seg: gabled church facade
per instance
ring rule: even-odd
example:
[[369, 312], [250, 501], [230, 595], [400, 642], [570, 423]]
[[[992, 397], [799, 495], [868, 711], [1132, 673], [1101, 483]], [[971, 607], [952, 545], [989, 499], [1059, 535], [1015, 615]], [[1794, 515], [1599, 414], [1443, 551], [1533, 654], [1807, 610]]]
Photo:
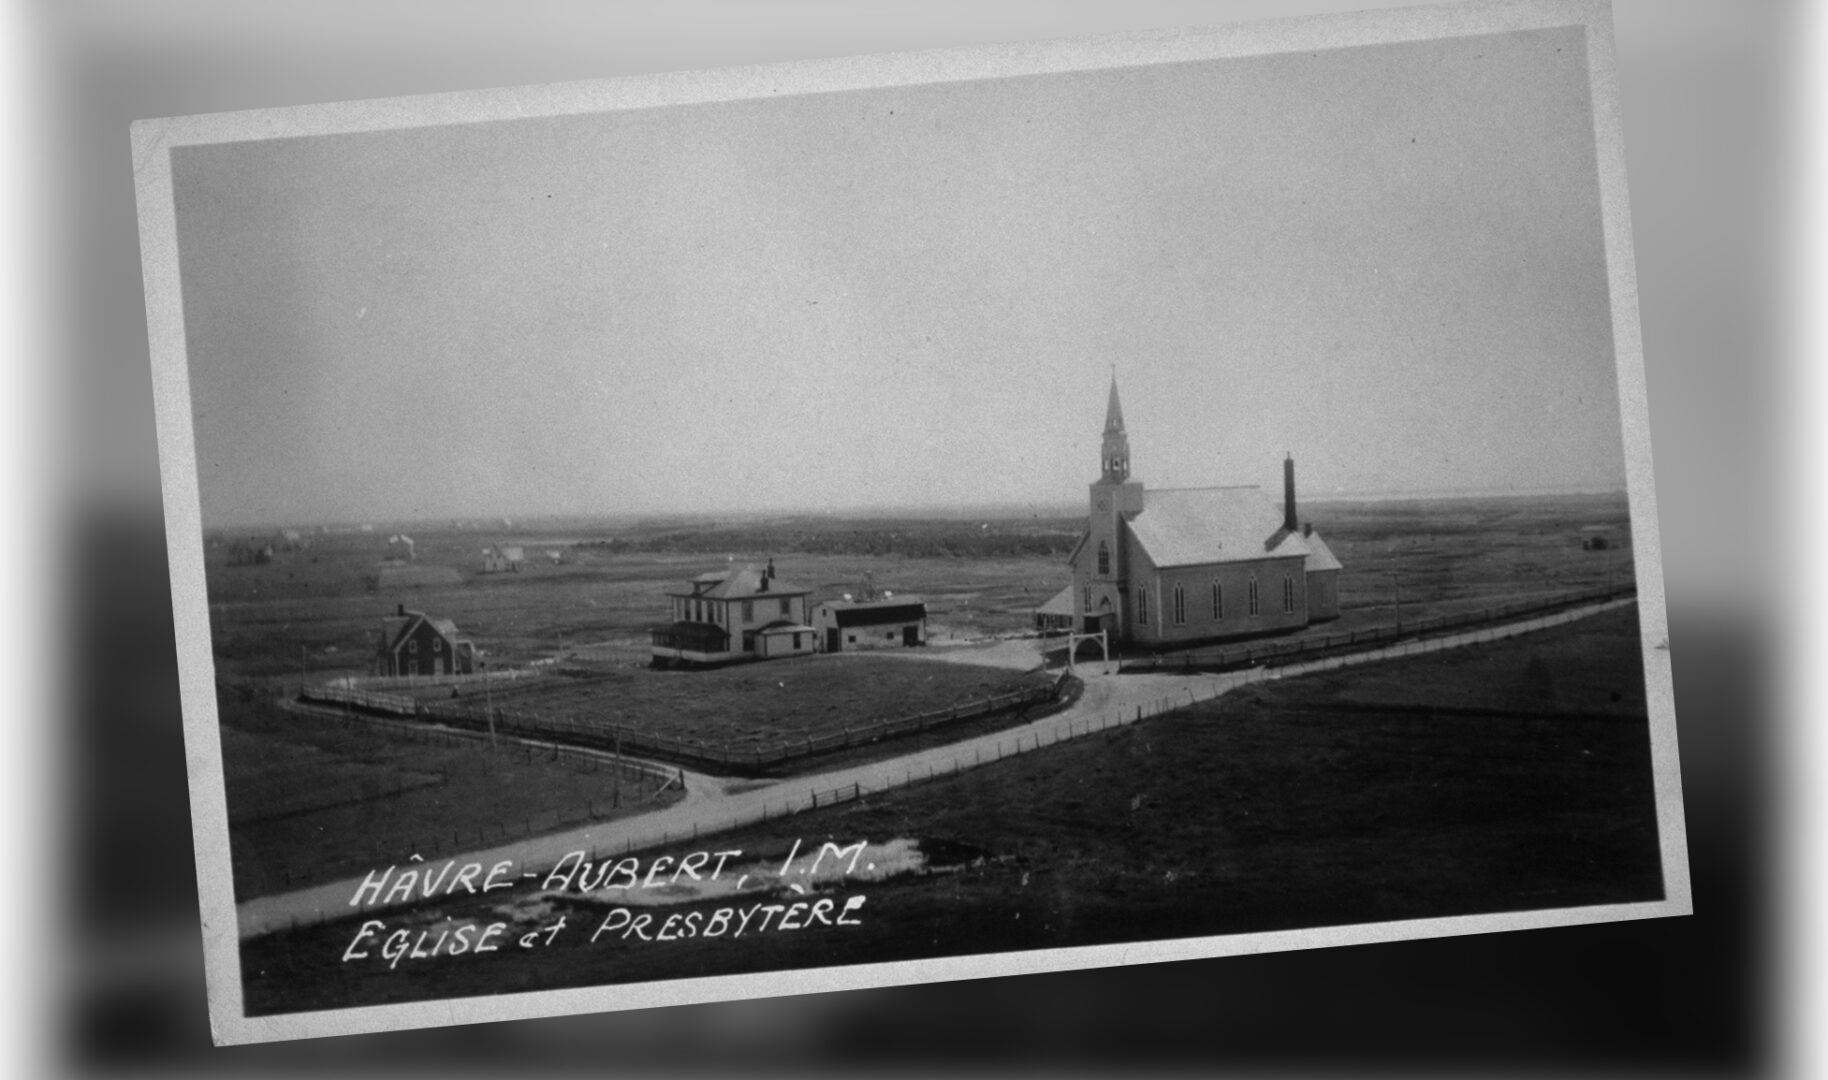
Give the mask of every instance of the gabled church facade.
[[1130, 475], [1129, 447], [1117, 387], [1112, 378], [1102, 443], [1102, 475], [1090, 487], [1088, 529], [1070, 556], [1075, 622], [1086, 632], [1110, 631], [1112, 642], [1132, 646], [1166, 645], [1288, 631], [1338, 616], [1338, 578], [1341, 566], [1320, 536], [1297, 519], [1292, 457], [1284, 461], [1284, 498], [1280, 507], [1256, 486], [1149, 490]]

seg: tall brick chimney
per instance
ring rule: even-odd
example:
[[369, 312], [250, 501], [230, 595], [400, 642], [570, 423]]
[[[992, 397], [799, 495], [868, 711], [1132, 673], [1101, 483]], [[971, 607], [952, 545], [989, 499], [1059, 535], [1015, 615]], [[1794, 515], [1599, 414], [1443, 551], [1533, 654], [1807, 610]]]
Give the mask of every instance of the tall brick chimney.
[[1284, 529], [1290, 532], [1299, 530], [1296, 507], [1294, 464], [1291, 454], [1285, 457], [1284, 468]]

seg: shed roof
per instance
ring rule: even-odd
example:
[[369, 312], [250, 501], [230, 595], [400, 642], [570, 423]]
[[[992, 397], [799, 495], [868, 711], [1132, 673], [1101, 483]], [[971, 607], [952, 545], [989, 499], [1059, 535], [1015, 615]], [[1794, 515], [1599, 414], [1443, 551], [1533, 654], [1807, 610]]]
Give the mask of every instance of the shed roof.
[[1283, 509], [1255, 486], [1190, 489], [1166, 489], [1145, 491], [1143, 512], [1125, 520], [1128, 528], [1157, 567], [1167, 567], [1232, 562], [1309, 554], [1309, 547], [1299, 532], [1284, 529]]
[[1069, 584], [1036, 609], [1037, 614], [1048, 615], [1073, 615], [1075, 609], [1073, 593], [1073, 586]]
[[1305, 567], [1306, 572], [1315, 572], [1342, 569], [1342, 565], [1331, 551], [1329, 546], [1324, 542], [1318, 532], [1313, 532], [1303, 537], [1309, 549]]
[[882, 625], [921, 621], [927, 617], [926, 604], [899, 598], [891, 601], [826, 601], [820, 605], [831, 611], [836, 625], [840, 627]]
[[756, 632], [762, 635], [774, 635], [790, 633], [817, 632], [813, 627], [785, 619], [781, 619], [769, 623], [759, 628]]

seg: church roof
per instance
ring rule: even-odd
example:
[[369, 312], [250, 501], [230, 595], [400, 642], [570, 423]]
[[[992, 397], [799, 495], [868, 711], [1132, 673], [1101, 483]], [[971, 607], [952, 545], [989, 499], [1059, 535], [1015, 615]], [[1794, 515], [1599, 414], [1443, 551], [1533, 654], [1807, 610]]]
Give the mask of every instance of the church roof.
[[1114, 374], [1113, 374], [1108, 395], [1107, 414], [1105, 425], [1105, 431], [1121, 431], [1125, 430], [1120, 400]]
[[1306, 572], [1312, 572], [1342, 569], [1342, 565], [1316, 531], [1303, 537], [1309, 549], [1305, 567]]
[[1217, 488], [1146, 490], [1143, 511], [1126, 521], [1126, 525], [1157, 568], [1242, 561], [1274, 557], [1309, 556], [1311, 547], [1299, 532], [1285, 529], [1282, 507], [1254, 486]]

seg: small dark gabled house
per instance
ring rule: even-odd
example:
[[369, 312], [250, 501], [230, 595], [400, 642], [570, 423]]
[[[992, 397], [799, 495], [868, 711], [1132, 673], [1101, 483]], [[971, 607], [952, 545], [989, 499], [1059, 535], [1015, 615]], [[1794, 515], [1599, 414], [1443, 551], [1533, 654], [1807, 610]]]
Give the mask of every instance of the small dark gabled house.
[[655, 666], [674, 664], [711, 664], [811, 653], [815, 648], [813, 628], [806, 624], [809, 590], [777, 579], [772, 560], [764, 567], [705, 573], [691, 579], [686, 589], [669, 592], [672, 622], [650, 629], [650, 652]]
[[892, 647], [925, 645], [927, 641], [927, 609], [924, 602], [908, 598], [883, 597], [874, 599], [822, 601], [814, 608], [813, 623], [821, 632], [824, 652], [833, 652]]
[[375, 675], [387, 677], [472, 674], [474, 666], [474, 647], [470, 641], [459, 638], [456, 626], [449, 619], [435, 619], [422, 612], [407, 610], [401, 604], [395, 616], [383, 618], [375, 662]]

